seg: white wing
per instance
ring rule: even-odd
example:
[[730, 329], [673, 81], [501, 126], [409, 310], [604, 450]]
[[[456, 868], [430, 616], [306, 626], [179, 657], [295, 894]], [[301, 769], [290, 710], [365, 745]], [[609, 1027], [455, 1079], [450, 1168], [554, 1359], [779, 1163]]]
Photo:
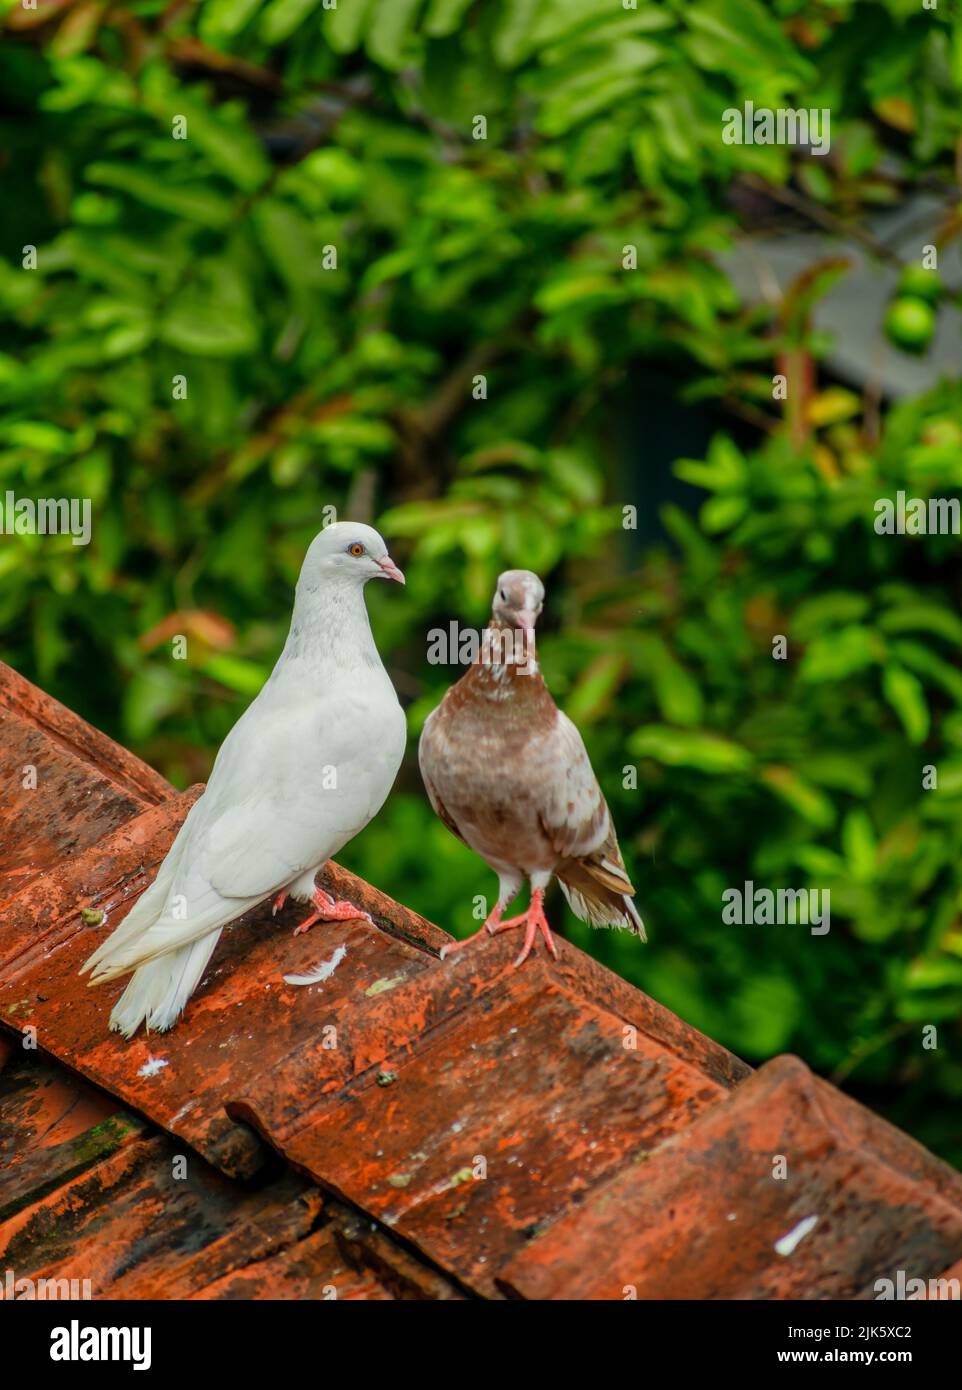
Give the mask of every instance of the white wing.
[[122, 925], [90, 958], [97, 979], [109, 978], [221, 927], [311, 869], [318, 868], [367, 824], [386, 799], [403, 755], [406, 721], [386, 676], [385, 687], [376, 682], [369, 693], [340, 688], [311, 700], [276, 683], [266, 686], [228, 735], [216, 759], [207, 788], [188, 816], [153, 886]]
[[379, 691], [368, 697], [352, 689], [305, 709], [301, 701], [294, 709], [259, 721], [254, 736], [223, 744], [224, 772], [205, 794], [216, 793], [216, 811], [198, 844], [195, 862], [202, 876], [225, 897], [266, 896], [332, 856], [371, 820], [385, 800], [396, 775], [404, 747], [404, 718], [395, 697], [385, 701]]

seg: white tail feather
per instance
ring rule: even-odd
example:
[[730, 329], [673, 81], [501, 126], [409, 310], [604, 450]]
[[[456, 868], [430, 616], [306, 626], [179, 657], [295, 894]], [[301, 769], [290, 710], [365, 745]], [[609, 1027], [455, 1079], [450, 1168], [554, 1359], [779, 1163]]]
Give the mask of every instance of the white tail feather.
[[90, 983], [94, 985], [105, 983], [153, 961], [162, 959], [196, 943], [207, 941], [211, 932], [218, 931], [258, 904], [258, 899], [227, 899], [215, 897], [214, 901], [184, 919], [162, 914], [151, 924], [141, 923], [141, 931], [125, 941], [119, 938], [122, 927], [99, 948]]
[[647, 942], [647, 937], [644, 923], [631, 896], [625, 895], [624, 899], [625, 905], [629, 914], [633, 920], [637, 934], [642, 942]]
[[120, 957], [124, 949], [140, 937], [162, 917], [176, 873], [190, 838], [191, 827], [201, 801], [197, 801], [190, 810], [155, 878], [136, 901], [119, 927], [103, 940], [81, 967], [80, 974], [93, 969], [95, 978], [103, 972], [96, 968], [109, 959], [112, 965]]
[[143, 1021], [149, 1030], [166, 1031], [176, 1021], [199, 982], [220, 937], [221, 929], [217, 929], [206, 936], [152, 960], [137, 968], [111, 1014], [109, 1027], [130, 1039]]
[[572, 910], [578, 918], [594, 927], [615, 927], [626, 928], [637, 933], [642, 943], [647, 941], [644, 924], [630, 895], [624, 895], [621, 900], [624, 905], [624, 912], [588, 899], [580, 892], [559, 879], [562, 890]]

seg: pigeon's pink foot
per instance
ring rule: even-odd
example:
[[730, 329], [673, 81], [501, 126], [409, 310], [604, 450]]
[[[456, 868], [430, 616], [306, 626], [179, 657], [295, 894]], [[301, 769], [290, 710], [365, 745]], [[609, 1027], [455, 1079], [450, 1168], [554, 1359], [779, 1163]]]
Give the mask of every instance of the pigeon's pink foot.
[[503, 910], [503, 905], [499, 903], [494, 908], [480, 928], [468, 937], [460, 940], [456, 940], [446, 944], [440, 949], [439, 958], [442, 960], [459, 951], [484, 933], [493, 934], [498, 928]]
[[287, 891], [285, 890], [278, 894], [274, 901], [272, 909], [272, 916], [276, 916], [278, 912], [282, 910], [285, 904], [287, 896]]
[[479, 930], [473, 933], [469, 937], [458, 940], [455, 940], [442, 946], [439, 953], [439, 959], [444, 960], [454, 954], [461, 950], [470, 943], [476, 941], [479, 936], [484, 932], [485, 929], [483, 925]]
[[493, 934], [525, 925], [525, 936], [521, 951], [513, 963], [516, 969], [528, 958], [533, 948], [539, 930], [548, 950], [556, 960], [558, 952], [543, 909], [544, 889], [538, 889], [533, 892], [527, 912], [497, 924], [490, 929]]
[[464, 937], [462, 941], [448, 941], [441, 949], [439, 955], [443, 961], [473, 941], [477, 941], [487, 931], [488, 935], [494, 935], [504, 909], [500, 903], [496, 903], [477, 931], [473, 931], [469, 937]]
[[304, 933], [318, 921], [365, 920], [373, 926], [373, 920], [370, 915], [345, 900], [335, 900], [332, 895], [321, 889], [316, 889], [314, 896], [315, 911], [293, 931], [294, 935]]

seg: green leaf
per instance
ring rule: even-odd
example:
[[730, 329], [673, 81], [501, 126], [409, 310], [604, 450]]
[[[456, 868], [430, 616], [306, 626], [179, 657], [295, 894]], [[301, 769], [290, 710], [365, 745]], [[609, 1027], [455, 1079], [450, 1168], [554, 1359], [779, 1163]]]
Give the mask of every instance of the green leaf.
[[891, 643], [892, 655], [901, 663], [910, 668], [947, 692], [958, 705], [962, 705], [962, 672], [941, 657], [924, 644], [907, 639]]
[[696, 681], [673, 656], [666, 645], [658, 640], [654, 645], [652, 653], [652, 670], [655, 696], [661, 716], [675, 724], [694, 726], [701, 722], [704, 712], [701, 692]]
[[842, 847], [849, 865], [850, 872], [855, 882], [867, 882], [873, 878], [876, 870], [877, 842], [870, 817], [864, 809], [858, 808], [850, 811], [843, 822], [842, 831]]
[[873, 629], [853, 624], [811, 642], [804, 655], [800, 669], [801, 679], [809, 683], [835, 682], [842, 681], [872, 665], [882, 662], [885, 653], [884, 644]]
[[607, 652], [595, 657], [582, 671], [566, 702], [566, 712], [576, 724], [590, 724], [601, 715], [619, 686], [624, 672], [624, 660], [618, 652]]
[[721, 774], [747, 771], [753, 765], [753, 757], [748, 750], [731, 741], [707, 732], [684, 731], [656, 725], [649, 725], [637, 731], [629, 740], [629, 749], [635, 756], [648, 757], [671, 766], [686, 766], [711, 774]]
[[228, 107], [210, 108], [202, 104], [193, 94], [158, 84], [156, 89], [145, 90], [144, 103], [169, 134], [173, 117], [177, 115], [185, 116], [187, 124], [187, 139], [176, 142], [185, 161], [194, 157], [194, 150], [201, 151], [213, 169], [246, 193], [253, 192], [265, 182], [271, 173], [270, 166], [261, 144], [252, 130], [237, 116], [231, 120], [232, 109]]
[[202, 185], [178, 185], [131, 166], [98, 162], [88, 166], [85, 172], [86, 179], [92, 183], [113, 188], [126, 193], [141, 204], [166, 212], [179, 219], [218, 229], [228, 225], [233, 215], [233, 209], [230, 200]]
[[207, 675], [229, 688], [245, 696], [252, 696], [259, 693], [269, 673], [265, 667], [226, 653], [210, 653], [200, 665], [200, 669]]
[[170, 346], [192, 354], [217, 358], [237, 356], [253, 351], [258, 341], [257, 329], [251, 317], [227, 306], [221, 307], [213, 300], [192, 290], [186, 290], [180, 294], [162, 319], [158, 331], [159, 339]]
[[123, 695], [124, 721], [129, 737], [135, 740], [141, 740], [153, 733], [159, 724], [178, 707], [183, 695], [182, 681], [170, 667], [151, 664], [141, 668], [127, 684]]
[[915, 602], [895, 606], [882, 614], [878, 621], [879, 628], [886, 633], [899, 633], [911, 631], [924, 631], [943, 638], [957, 646], [962, 646], [962, 620], [948, 608], [933, 603]]
[[829, 798], [791, 768], [778, 765], [768, 765], [760, 770], [760, 778], [771, 790], [807, 821], [819, 829], [826, 829], [835, 822], [835, 807]]
[[360, 45], [366, 22], [375, 0], [349, 0], [349, 3], [340, 3], [336, 9], [325, 11], [323, 17], [325, 38], [334, 52], [340, 54], [354, 52]]
[[922, 743], [928, 735], [930, 723], [930, 715], [923, 688], [918, 679], [903, 667], [890, 663], [883, 672], [883, 691], [887, 700], [900, 719], [910, 741], [914, 744]]
[[962, 987], [962, 960], [942, 957], [920, 958], [912, 962], [906, 971], [905, 982], [908, 988], [915, 990], [938, 989], [949, 987]]
[[418, 12], [423, 0], [374, 0], [375, 7], [368, 23], [365, 44], [367, 53], [372, 60], [393, 71], [400, 71], [406, 60], [409, 41], [412, 37]]
[[466, 13], [475, 0], [432, 0], [422, 27], [425, 33], [431, 37], [439, 38], [454, 34], [458, 29]]
[[747, 514], [749, 503], [745, 496], [719, 495], [705, 502], [699, 515], [704, 529], [710, 534], [718, 534], [735, 526]]
[[501, 21], [495, 32], [492, 46], [496, 61], [504, 68], [513, 68], [530, 55], [533, 45], [532, 29], [542, 7], [542, 0], [513, 0], [512, 4], [502, 8]]
[[264, 0], [208, 0], [199, 10], [198, 21], [200, 35], [205, 41], [217, 44], [238, 34], [246, 25], [262, 4]]
[[583, 50], [587, 42], [600, 45], [635, 32], [650, 32], [675, 26], [675, 20], [670, 13], [648, 6], [633, 12], [613, 7], [610, 0], [553, 0], [550, 4], [541, 4], [532, 32], [532, 39], [537, 49], [548, 48], [566, 55]]
[[535, 295], [535, 305], [544, 314], [554, 314], [573, 307], [594, 308], [604, 304], [625, 300], [625, 289], [615, 281], [613, 277], [603, 274], [574, 274], [566, 271], [543, 286]]
[[65, 455], [73, 452], [72, 436], [59, 426], [43, 421], [20, 420], [5, 424], [0, 431], [0, 441], [9, 446], [24, 448], [46, 454]]
[[260, 200], [253, 211], [253, 218], [260, 240], [278, 274], [298, 297], [304, 289], [316, 284], [325, 273], [321, 265], [320, 252], [315, 240], [311, 223], [295, 208], [280, 199], [268, 198]]
[[805, 759], [805, 773], [810, 781], [833, 790], [841, 790], [860, 798], [869, 797], [874, 782], [871, 770], [863, 761], [854, 761], [849, 750], [839, 752], [815, 751]]
[[741, 982], [733, 998], [731, 1026], [733, 1030], [732, 1045], [748, 1055], [763, 1057], [773, 1055], [787, 1049], [806, 1007], [800, 990], [788, 977], [767, 973], [760, 973]]
[[545, 70], [533, 84], [542, 90], [543, 102], [537, 120], [538, 128], [547, 136], [563, 135], [594, 115], [638, 91], [644, 73], [661, 61], [664, 55], [661, 48], [645, 40], [627, 39], [603, 51], [603, 55], [592, 62], [578, 61], [561, 70], [553, 66]]
[[715, 434], [709, 446], [707, 461], [680, 459], [674, 464], [674, 472], [680, 479], [707, 490], [727, 492], [743, 487], [747, 481], [748, 471], [746, 459], [733, 441], [721, 434]]
[[833, 591], [809, 598], [798, 605], [791, 622], [791, 633], [794, 638], [806, 642], [820, 635], [824, 629], [844, 624], [856, 623], [867, 614], [870, 608], [869, 598], [862, 594], [845, 591]]
[[712, 70], [724, 72], [751, 81], [763, 73], [778, 73], [786, 88], [795, 81], [811, 81], [815, 71], [788, 39], [774, 17], [756, 0], [701, 0], [683, 6], [682, 17], [693, 31], [692, 49], [697, 61]]
[[896, 1017], [903, 1020], [927, 1023], [945, 1021], [955, 1023], [962, 1009], [962, 990], [957, 989], [946, 991], [918, 992], [898, 999], [895, 1006]]
[[320, 4], [322, 0], [270, 0], [260, 19], [259, 32], [262, 39], [268, 44], [278, 44], [284, 42]]

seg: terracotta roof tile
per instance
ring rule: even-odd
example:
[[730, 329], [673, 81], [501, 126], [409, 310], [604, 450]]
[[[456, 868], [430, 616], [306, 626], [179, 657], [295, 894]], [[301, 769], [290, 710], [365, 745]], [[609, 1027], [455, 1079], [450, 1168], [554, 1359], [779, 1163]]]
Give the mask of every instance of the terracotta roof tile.
[[[64, 857], [96, 843], [148, 805], [155, 805], [173, 793], [165, 779], [0, 663], [0, 772], [5, 790], [0, 816], [0, 842], [5, 848], [0, 866], [0, 900], [60, 863]], [[28, 784], [34, 768], [40, 796]]]
[[[7, 905], [0, 955], [0, 1019], [18, 1027], [35, 1026], [46, 1050], [181, 1138], [231, 1175], [251, 1175], [265, 1159], [248, 1129], [226, 1118], [225, 1103], [239, 1101], [234, 1113], [272, 1109], [273, 1128], [297, 1121], [306, 1108], [401, 1048], [420, 1045], [426, 1033], [460, 1012], [465, 991], [531, 989], [541, 973], [510, 971], [510, 943], [493, 942], [483, 975], [470, 979], [452, 963], [441, 965], [434, 953], [448, 936], [335, 865], [327, 878], [332, 889], [371, 913], [379, 928], [362, 921], [336, 923], [295, 938], [291, 930], [304, 911], [292, 905], [274, 920], [266, 903], [225, 933], [204, 984], [190, 1003], [187, 1025], [125, 1044], [106, 1031], [106, 1017], [124, 982], [91, 990], [78, 970], [103, 933], [113, 929], [151, 878], [199, 788], [144, 811], [103, 840], [20, 890]], [[565, 945], [565, 958], [579, 958], [579, 970], [591, 972], [617, 1055], [624, 1054], [616, 1011], [630, 1003], [635, 1026], [653, 1028], [727, 1084], [748, 1069], [666, 1012]], [[301, 988], [284, 985], [283, 974], [305, 970], [343, 945], [347, 955], [323, 987]], [[86, 928], [79, 914], [86, 905], [106, 912], [106, 922]], [[430, 987], [410, 987], [424, 972], [431, 972]]]
[[88, 1281], [94, 1298], [255, 1298], [300, 1297], [375, 1298], [457, 1296], [451, 1284], [401, 1250], [391, 1250], [387, 1259], [378, 1233], [360, 1230], [357, 1216], [326, 1200], [314, 1185], [288, 1170], [250, 1191], [213, 1169], [187, 1147], [176, 1144], [57, 1066], [32, 1054], [9, 1065], [0, 1080], [0, 1107], [4, 1123], [3, 1170], [13, 1174], [13, 1186], [3, 1181], [6, 1209], [0, 1222], [0, 1270], [12, 1269], [17, 1278]]
[[[642, 1031], [633, 1050], [623, 1047], [626, 1020], [596, 1003], [580, 986], [577, 963], [562, 974], [538, 960], [518, 972], [511, 969], [512, 944], [501, 939], [424, 973], [359, 1011], [333, 1069], [339, 1084], [330, 1088], [331, 1054], [316, 1044], [302, 1052], [284, 1088], [260, 1088], [255, 1097], [233, 1102], [231, 1112], [248, 1118], [293, 1164], [375, 1215], [469, 1285], [490, 1294], [496, 1272], [542, 1225], [579, 1204], [592, 1186], [676, 1133], [726, 1093], [723, 1084]], [[360, 1064], [343, 1084], [343, 1052]], [[578, 955], [563, 945], [566, 962]]]
[[0, 1227], [0, 1255], [19, 1273], [25, 1269], [24, 1252], [42, 1243], [44, 1262], [31, 1268], [31, 1277], [90, 1278], [97, 1298], [190, 1297], [231, 1270], [261, 1258], [309, 1232], [323, 1202], [319, 1192], [290, 1176], [279, 1190], [273, 1186], [265, 1192], [238, 1193], [234, 1185], [195, 1156], [185, 1157], [186, 1177], [175, 1176], [173, 1161], [178, 1155], [167, 1139], [156, 1137], [126, 1146]]
[[[104, 932], [113, 928], [134, 899], [122, 884], [122, 871], [115, 865], [116, 893], [101, 900], [109, 906], [116, 901], [123, 911], [110, 911], [108, 925], [93, 930], [83, 927], [75, 904], [58, 930], [55, 956], [34, 952], [28, 967], [0, 974], [0, 1018], [21, 1026], [35, 1025], [47, 1050], [187, 1142], [228, 1173], [250, 1176], [262, 1164], [264, 1153], [248, 1131], [226, 1118], [224, 1100], [233, 1091], [274, 1090], [289, 1057], [317, 1037], [319, 1027], [340, 1021], [381, 982], [406, 978], [430, 966], [432, 956], [360, 920], [333, 924], [295, 938], [291, 929], [304, 912], [294, 908], [273, 919], [266, 905], [226, 932], [203, 985], [190, 1003], [190, 1024], [165, 1034], [141, 1034], [128, 1045], [106, 1030], [107, 1015], [126, 982], [91, 989], [78, 970]], [[307, 969], [343, 944], [348, 954], [322, 993], [284, 984], [283, 974]], [[382, 900], [341, 872], [338, 891], [377, 913]], [[169, 828], [150, 846], [148, 861], [153, 872], [172, 836]], [[139, 889], [146, 881], [139, 872], [144, 850], [138, 846], [127, 863]], [[58, 896], [59, 911], [73, 900], [66, 885]], [[187, 809], [180, 800], [168, 807], [179, 818]], [[47, 988], [53, 961], [58, 988]], [[412, 933], [422, 929], [412, 918]]]
[[[0, 1061], [0, 1114], [13, 1137], [0, 1157], [0, 1257], [26, 1275], [94, 1272], [100, 1295], [217, 1298], [303, 1297], [448, 1298], [464, 1293], [490, 1296], [622, 1298], [627, 1284], [641, 1297], [862, 1297], [895, 1269], [930, 1278], [962, 1259], [962, 1178], [788, 1057], [757, 1072], [565, 942], [557, 965], [538, 958], [514, 972], [512, 943], [498, 938], [444, 964], [436, 956], [447, 934], [332, 864], [328, 885], [375, 918], [326, 925], [294, 939], [295, 907], [274, 920], [265, 904], [225, 933], [203, 982], [174, 1031], [124, 1042], [105, 1027], [122, 982], [90, 990], [78, 967], [150, 880], [199, 789], [181, 793], [0, 665], [3, 771], [17, 781], [29, 761], [41, 772], [36, 790], [23, 789], [2, 828], [7, 848], [0, 878]], [[341, 946], [346, 953], [324, 985], [291, 988], [282, 977], [328, 959]], [[15, 1046], [26, 1028], [48, 1060]], [[83, 924], [85, 906], [108, 914], [96, 927]], [[778, 1153], [788, 1162], [784, 1182], [771, 1176]]]
[[338, 1300], [389, 1300], [392, 1296], [381, 1282], [368, 1271], [351, 1269], [344, 1261], [334, 1232], [325, 1229], [313, 1233], [290, 1248], [225, 1275], [191, 1296], [197, 1299], [216, 1300], [305, 1299], [322, 1300], [331, 1296], [334, 1289]]
[[[592, 1193], [582, 1207], [534, 1242], [501, 1275], [509, 1292], [530, 1298], [623, 1299], [626, 1286], [636, 1289], [638, 1298], [725, 1298], [874, 1297], [873, 1280], [901, 1269], [912, 1275], [931, 1275], [962, 1250], [962, 1177], [900, 1132], [813, 1075], [798, 1058], [781, 1057], [769, 1063], [641, 1165], [627, 1169]], [[778, 1156], [784, 1157], [786, 1177], [779, 1177]]]
[[59, 1067], [37, 1065], [36, 1054], [21, 1052], [19, 1059], [14, 1052], [1, 1078], [3, 1126], [0, 1130], [0, 1221], [43, 1196], [143, 1132], [145, 1127], [135, 1116], [123, 1111], [112, 1097], [100, 1093]]

